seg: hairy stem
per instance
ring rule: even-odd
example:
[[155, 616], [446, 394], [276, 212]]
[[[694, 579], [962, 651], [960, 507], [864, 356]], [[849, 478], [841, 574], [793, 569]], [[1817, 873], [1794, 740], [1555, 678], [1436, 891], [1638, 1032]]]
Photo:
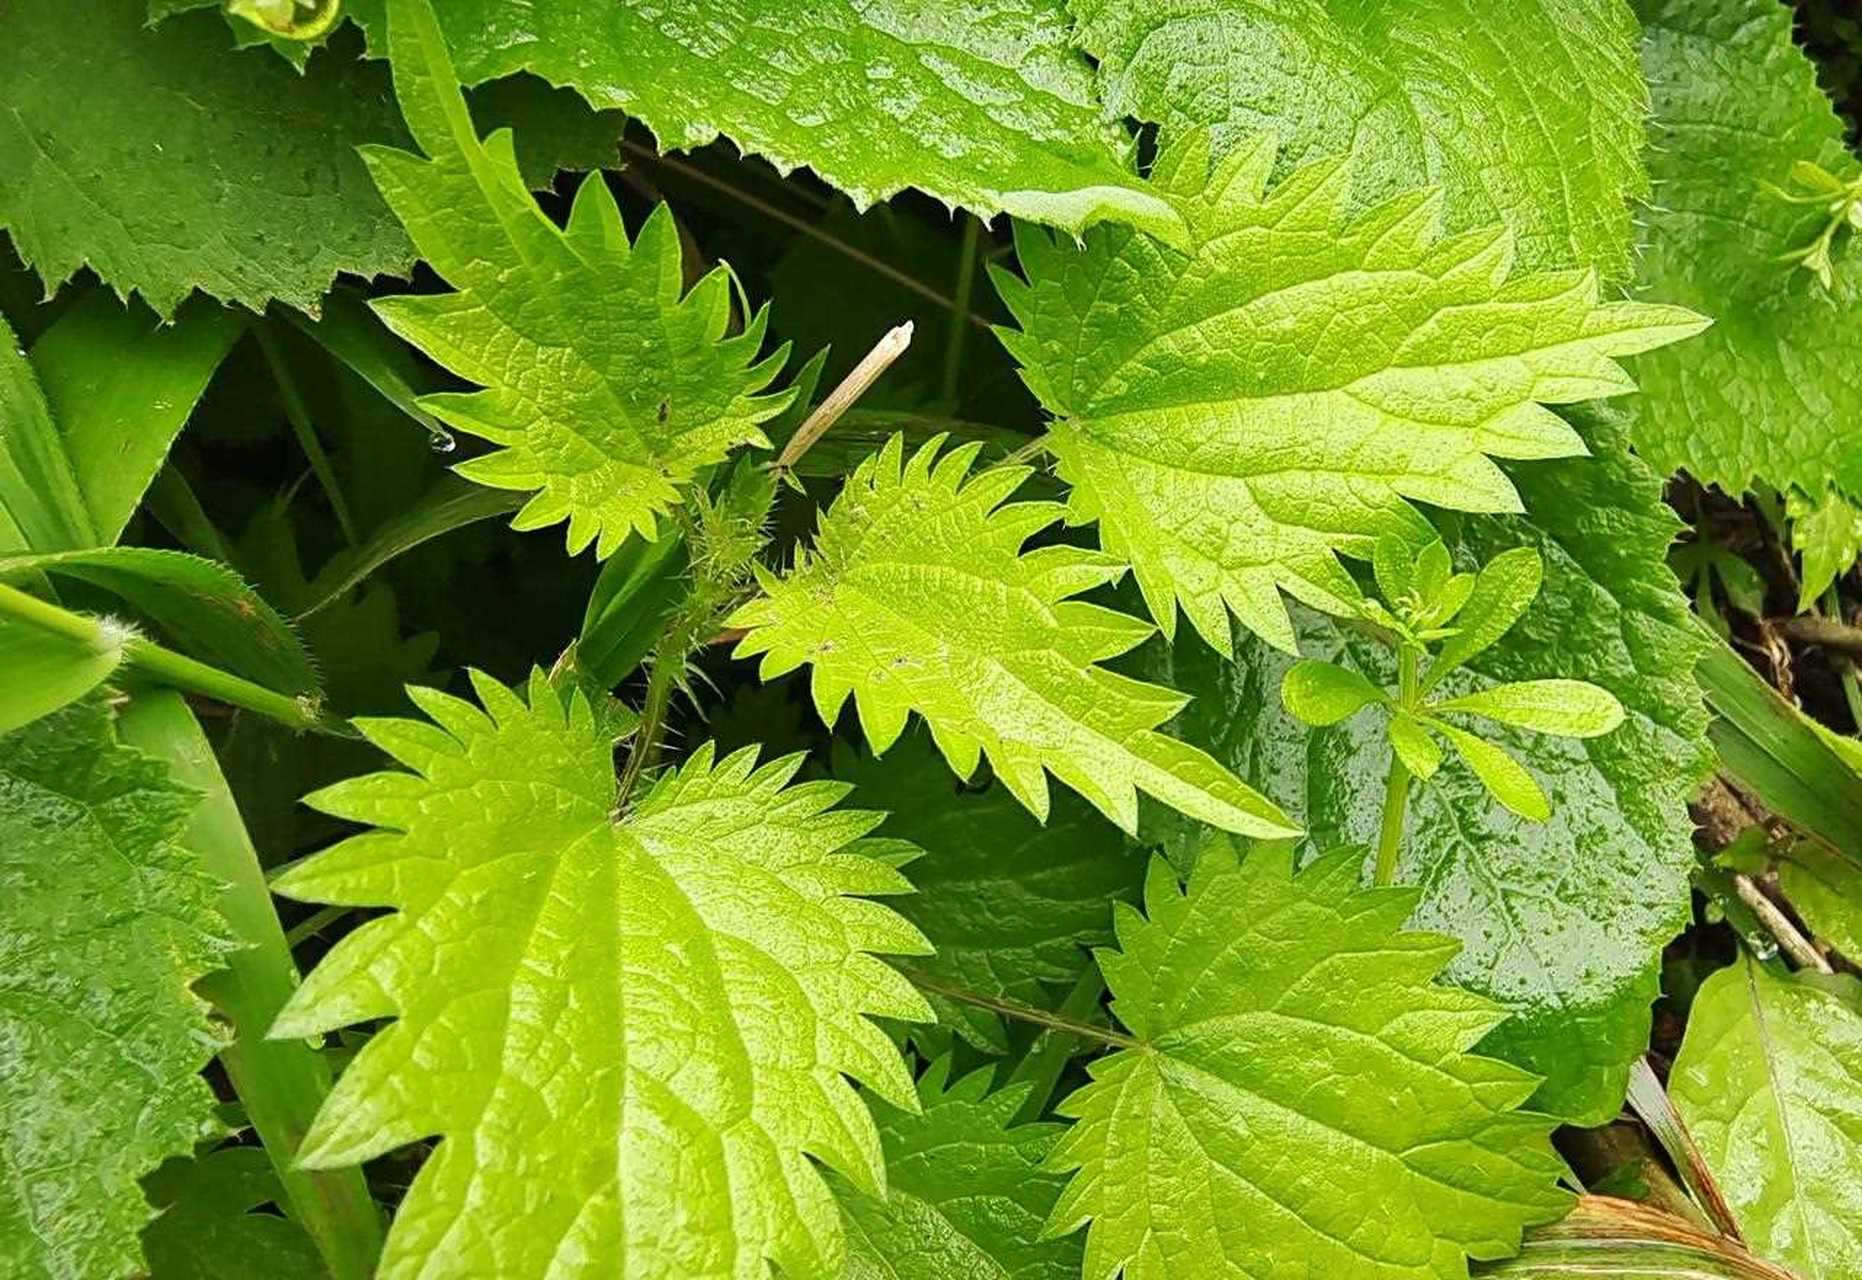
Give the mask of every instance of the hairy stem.
[[942, 980], [903, 966], [896, 966], [901, 974], [922, 991], [995, 1012], [1009, 1018], [1121, 1048], [1142, 1048], [1142, 1042], [1133, 1037], [1078, 1019], [1006, 998], [989, 996], [947, 983]]
[[185, 834], [186, 845], [201, 858], [204, 871], [225, 885], [217, 906], [241, 947], [225, 956], [225, 968], [200, 980], [199, 989], [233, 1024], [235, 1039], [219, 1057], [282, 1183], [293, 1219], [309, 1233], [334, 1280], [363, 1280], [372, 1275], [382, 1241], [382, 1221], [359, 1168], [303, 1171], [295, 1163], [300, 1145], [331, 1088], [331, 1070], [322, 1055], [303, 1039], [269, 1040], [266, 1032], [300, 980], [256, 853], [205, 736], [181, 697], [170, 689], [137, 692], [118, 720], [123, 741], [165, 761], [176, 779], [203, 794]]
[[[1393, 744], [1389, 772], [1387, 776], [1375, 871], [1374, 884], [1382, 887], [1394, 882], [1404, 827], [1411, 774]], [[1405, 646], [1399, 649], [1399, 704], [1406, 709], [1414, 706], [1418, 693], [1418, 659], [1414, 650]]]
[[[633, 748], [629, 754], [618, 783], [616, 806], [618, 812], [627, 804], [643, 772], [657, 752], [678, 673], [684, 661], [685, 651], [681, 629], [677, 632], [668, 632], [658, 645], [649, 671], [647, 691]], [[672, 642], [676, 639], [682, 639], [676, 648]]]
[[294, 948], [306, 939], [319, 933], [325, 927], [351, 914], [356, 908], [349, 906], [331, 906], [322, 908], [293, 927], [285, 934], [287, 946]]
[[258, 713], [297, 729], [354, 737], [354, 732], [343, 720], [321, 713], [312, 700], [284, 695], [133, 635], [125, 639], [112, 634], [121, 624], [108, 624], [95, 618], [69, 611], [5, 584], [0, 584], [0, 616], [56, 634], [78, 645], [101, 651], [120, 646], [124, 665], [158, 683]]

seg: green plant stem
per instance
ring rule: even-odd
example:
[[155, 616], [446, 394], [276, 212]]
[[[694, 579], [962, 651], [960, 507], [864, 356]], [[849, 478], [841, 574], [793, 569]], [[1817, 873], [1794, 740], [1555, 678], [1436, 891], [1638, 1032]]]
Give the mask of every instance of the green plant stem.
[[[1380, 887], [1394, 882], [1404, 827], [1411, 774], [1392, 744], [1389, 772], [1387, 776], [1374, 881]], [[1406, 709], [1414, 707], [1418, 694], [1418, 657], [1413, 649], [1403, 645], [1398, 652], [1399, 674], [1399, 704]]]
[[1008, 466], [1023, 465], [1048, 449], [1048, 434], [1044, 433], [1031, 439], [1003, 457], [997, 465]]
[[970, 310], [977, 264], [980, 223], [975, 216], [965, 213], [960, 252], [959, 268], [951, 311], [940, 399], [946, 404], [955, 407], [970, 325], [966, 321]]
[[285, 938], [288, 947], [294, 948], [308, 938], [318, 933], [324, 928], [352, 913], [355, 908], [348, 906], [332, 906], [322, 908], [293, 927], [286, 933]]
[[[309, 701], [276, 692], [136, 636], [120, 641], [125, 666], [159, 683], [259, 713], [294, 728], [343, 736], [355, 736], [344, 720], [319, 713]], [[45, 630], [97, 651], [114, 647], [119, 641], [108, 633], [104, 621], [70, 611], [5, 584], [0, 584], [0, 616]]]
[[[1033, 1087], [1016, 1112], [1016, 1122], [1034, 1121], [1043, 1113], [1068, 1062], [1083, 1046], [1079, 1034], [1045, 1027], [1008, 1077], [1007, 1084], [1029, 1083]], [[1096, 964], [1090, 963], [1058, 1008], [1057, 1013], [1066, 1020], [1083, 1022], [1098, 1009], [1105, 987]]]
[[266, 322], [253, 325], [253, 330], [277, 386], [285, 413], [320, 485], [324, 490], [345, 540], [351, 547], [358, 542], [358, 534], [331, 463], [311, 422], [308, 408]]
[[1120, 1048], [1142, 1048], [1142, 1042], [1130, 1036], [1075, 1018], [1010, 999], [990, 996], [968, 990], [903, 966], [898, 966], [900, 973], [922, 991], [995, 1012], [1004, 1016]]
[[302, 1039], [268, 1040], [265, 1033], [298, 983], [298, 974], [267, 888], [259, 860], [204, 734], [182, 698], [170, 689], [149, 689], [136, 693], [119, 719], [122, 740], [165, 761], [176, 779], [203, 794], [183, 839], [201, 857], [204, 871], [225, 885], [218, 906], [240, 948], [227, 954], [224, 968], [199, 981], [199, 990], [231, 1021], [236, 1039], [220, 1052], [221, 1061], [282, 1182], [293, 1219], [311, 1236], [334, 1280], [363, 1280], [372, 1274], [382, 1241], [382, 1222], [360, 1169], [304, 1171], [296, 1167], [297, 1150], [331, 1087], [331, 1071], [320, 1053]]
[[682, 643], [683, 629], [676, 629], [663, 636], [656, 650], [648, 676], [648, 685], [633, 749], [629, 754], [618, 784], [616, 805], [617, 811], [626, 805], [644, 770], [657, 752], [672, 694], [686, 651]]

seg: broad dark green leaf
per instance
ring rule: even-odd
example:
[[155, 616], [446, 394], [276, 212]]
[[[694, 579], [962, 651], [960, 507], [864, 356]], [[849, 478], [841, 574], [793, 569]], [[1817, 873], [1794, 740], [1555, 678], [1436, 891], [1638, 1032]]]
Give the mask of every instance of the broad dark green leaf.
[[[449, 0], [442, 15], [448, 40], [467, 84], [523, 70], [575, 88], [597, 106], [623, 110], [649, 127], [665, 149], [692, 149], [725, 135], [743, 151], [766, 158], [783, 172], [805, 165], [863, 207], [912, 186], [987, 217], [1001, 211], [1074, 230], [1110, 217], [1167, 233], [1179, 224], [1166, 202], [1147, 190], [1123, 161], [1130, 137], [1107, 120], [1092, 96], [1089, 66], [1069, 45], [1069, 22], [1061, 0], [971, 0], [937, 5], [816, 0], [771, 9], [755, 0], [714, 0], [697, 7], [626, 0], [591, 5], [580, 0], [532, 0], [517, 11], [497, 0]], [[352, 0], [351, 8], [377, 39], [385, 0]]]
[[1640, 157], [1647, 96], [1637, 65], [1637, 26], [1624, 0], [1514, 0], [1501, 8], [1476, 0], [1071, 0], [1078, 42], [1099, 61], [1101, 90], [1112, 112], [1161, 123], [1167, 138], [1192, 125], [1214, 125], [1220, 146], [1265, 131], [1286, 140], [1288, 165], [1325, 155], [1353, 155], [1356, 199], [1365, 204], [1426, 183], [1445, 189], [1450, 230], [1469, 230], [1503, 220], [1518, 234], [1522, 262], [1529, 267], [1593, 266], [1614, 279], [1630, 274], [1630, 203], [1649, 192]]
[[276, 1212], [253, 1212], [265, 1206], [284, 1203], [284, 1192], [264, 1147], [234, 1145], [197, 1157], [172, 1159], [147, 1178], [143, 1185], [160, 1216], [143, 1231], [143, 1246], [152, 1280], [327, 1280], [328, 1273], [309, 1236], [294, 1221]]
[[1793, 163], [1811, 160], [1846, 178], [1860, 171], [1842, 143], [1844, 127], [1817, 83], [1816, 67], [1792, 41], [1792, 7], [1778, 0], [1635, 0], [1646, 30], [1642, 56], [1653, 99], [1648, 159], [1656, 194], [1643, 216], [1638, 293], [1714, 315], [1715, 327], [1692, 344], [1642, 357], [1634, 370], [1647, 395], [1636, 433], [1637, 447], [1663, 472], [1684, 467], [1699, 479], [1739, 494], [1757, 479], [1780, 489], [1796, 484], [1815, 500], [1832, 484], [1862, 495], [1862, 434], [1853, 429], [1862, 407], [1862, 271], [1846, 246], [1838, 252], [1833, 293], [1787, 256], [1813, 242], [1829, 215], [1823, 206], [1784, 202], [1765, 186], [1788, 187]]
[[1808, 973], [1781, 976], [1747, 955], [1708, 978], [1693, 1001], [1687, 1032], [1670, 1077], [1669, 1090], [1754, 1250], [1811, 1280], [1849, 1280], [1862, 1272], [1862, 983], [1849, 974], [1829, 977]]
[[203, 1000], [189, 989], [227, 949], [212, 907], [219, 889], [177, 840], [194, 802], [154, 760], [119, 744], [101, 698], [77, 703], [0, 739], [0, 1095], [0, 1273], [9, 1277], [114, 1278], [143, 1271], [138, 1234], [154, 1214], [137, 1181], [167, 1158], [218, 1132], [212, 1090], [199, 1073], [219, 1043]]
[[981, 1069], [951, 1082], [949, 1058], [934, 1062], [917, 1081], [917, 1113], [872, 1100], [887, 1168], [886, 1196], [867, 1195], [840, 1178], [833, 1179], [848, 1237], [848, 1258], [840, 1280], [1072, 1280], [1080, 1274], [1081, 1248], [1078, 1239], [1044, 1240], [1041, 1233], [1066, 1180], [1042, 1167], [1063, 1127], [1052, 1123], [1014, 1124], [1013, 1117], [1029, 1090], [1024, 1084], [990, 1092], [990, 1069]]
[[337, 273], [404, 272], [411, 260], [407, 240], [368, 179], [354, 146], [403, 137], [383, 69], [330, 50], [300, 73], [262, 49], [234, 52], [226, 23], [215, 13], [185, 13], [150, 29], [144, 0], [10, 0], [0, 11], [0, 228], [9, 229], [21, 257], [53, 286], [87, 265], [119, 293], [135, 292], [165, 316], [193, 289], [259, 310], [271, 299], [311, 307]]

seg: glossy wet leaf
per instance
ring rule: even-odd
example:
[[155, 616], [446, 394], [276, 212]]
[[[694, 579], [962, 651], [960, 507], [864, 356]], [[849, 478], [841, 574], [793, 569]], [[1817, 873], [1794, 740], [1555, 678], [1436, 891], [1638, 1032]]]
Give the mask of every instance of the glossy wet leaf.
[[14, 0], [0, 15], [0, 194], [0, 217], [22, 259], [54, 287], [87, 265], [117, 292], [135, 292], [164, 317], [193, 289], [258, 310], [273, 299], [311, 307], [339, 272], [404, 273], [411, 261], [407, 239], [370, 183], [354, 147], [402, 136], [384, 70], [331, 50], [300, 72], [262, 51], [234, 52], [228, 26], [218, 14], [189, 12], [150, 28], [146, 0]]
[[888, 1195], [882, 1200], [835, 1181], [850, 1244], [842, 1280], [1074, 1280], [1081, 1273], [1079, 1241], [1043, 1239], [1043, 1227], [1065, 1181], [1042, 1167], [1063, 1127], [1050, 1122], [1014, 1124], [1015, 1111], [1029, 1092], [1025, 1084], [990, 1092], [991, 1072], [983, 1068], [951, 1081], [948, 1057], [930, 1065], [917, 1081], [917, 1113], [876, 1101], [874, 1105], [888, 1173]]
[[[1145, 861], [1118, 830], [1077, 797], [1058, 792], [1046, 822], [1038, 823], [1003, 785], [970, 789], [953, 777], [924, 732], [912, 732], [877, 760], [845, 748], [836, 752], [834, 776], [854, 784], [856, 802], [889, 813], [877, 834], [906, 841], [924, 852], [904, 869], [916, 892], [898, 902], [896, 909], [923, 932], [936, 951], [908, 962], [911, 970], [984, 997], [1002, 997], [1049, 1009], [1090, 965], [1088, 949], [1111, 941], [1109, 902], [1135, 898]], [[1004, 1053], [1011, 1045], [1000, 1017], [933, 992], [927, 996], [941, 1019], [978, 1047]]]
[[177, 841], [194, 801], [154, 760], [118, 743], [102, 699], [83, 700], [0, 739], [0, 1094], [0, 1160], [10, 1172], [0, 1183], [0, 1274], [23, 1277], [126, 1276], [142, 1271], [139, 1233], [154, 1214], [138, 1179], [218, 1130], [212, 1091], [200, 1074], [218, 1043], [203, 1000], [189, 989], [227, 949], [213, 905], [219, 888]]
[[1669, 1080], [1669, 1091], [1755, 1251], [1792, 1269], [1806, 1280], [1838, 1280], [1862, 1269], [1862, 984], [1848, 974], [1829, 979], [1806, 973], [1784, 976], [1744, 956], [1706, 980], [1693, 1002], [1688, 1029]]
[[309, 1236], [295, 1222], [277, 1212], [253, 1212], [264, 1206], [283, 1203], [286, 1195], [264, 1147], [230, 1146], [197, 1157], [172, 1159], [145, 1180], [144, 1187], [161, 1215], [143, 1233], [143, 1246], [149, 1262], [149, 1280], [246, 1280], [257, 1275], [269, 1280], [324, 1280], [328, 1273]]
[[1530, 267], [1589, 266], [1620, 280], [1630, 271], [1631, 207], [1650, 190], [1640, 160], [1647, 95], [1637, 66], [1638, 29], [1628, 6], [1615, 0], [1520, 0], [1497, 12], [1476, 0], [1296, 0], [1268, 5], [1239, 0], [1070, 0], [1080, 44], [1099, 61], [1100, 89], [1113, 113], [1161, 123], [1166, 142], [1197, 126], [1210, 126], [1222, 150], [1265, 132], [1287, 140], [1286, 165], [1344, 153], [1353, 159], [1352, 200], [1361, 207], [1423, 184], [1444, 188], [1449, 229], [1458, 232], [1504, 222], [1518, 235], [1521, 260]]
[[1792, 41], [1792, 9], [1778, 0], [1636, 0], [1647, 33], [1642, 55], [1654, 103], [1647, 157], [1658, 195], [1644, 218], [1639, 295], [1692, 307], [1716, 317], [1713, 329], [1693, 343], [1641, 358], [1635, 369], [1646, 395], [1636, 434], [1637, 447], [1662, 471], [1685, 468], [1698, 479], [1739, 494], [1755, 480], [1820, 495], [1831, 483], [1862, 494], [1862, 438], [1851, 427], [1862, 407], [1862, 283], [1848, 248], [1839, 245], [1833, 293], [1785, 258], [1814, 239], [1827, 216], [1821, 206], [1787, 203], [1763, 185], [1787, 186], [1793, 163], [1813, 160], [1847, 177], [1858, 171], [1842, 144], [1844, 127], [1818, 85], [1814, 65]]
[[[576, 89], [597, 106], [622, 110], [644, 123], [665, 150], [691, 150], [723, 137], [786, 172], [804, 165], [863, 207], [910, 187], [989, 217], [999, 212], [1075, 230], [1109, 217], [1168, 234], [1178, 223], [1167, 203], [1146, 189], [1124, 162], [1130, 138], [1106, 120], [1093, 95], [1089, 66], [1070, 45], [1068, 16], [1059, 0], [972, 0], [936, 5], [809, 0], [773, 13], [751, 0], [715, 0], [696, 10], [628, 0], [592, 7], [575, 0], [540, 0], [516, 14], [496, 0], [451, 0], [442, 13], [447, 38], [469, 84], [523, 69]], [[350, 0], [354, 11], [368, 23], [390, 0]]]

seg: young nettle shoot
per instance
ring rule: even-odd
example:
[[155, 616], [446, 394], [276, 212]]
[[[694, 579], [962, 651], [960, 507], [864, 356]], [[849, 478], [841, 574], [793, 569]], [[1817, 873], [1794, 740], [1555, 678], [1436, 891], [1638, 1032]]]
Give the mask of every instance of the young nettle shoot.
[[1281, 696], [1290, 713], [1312, 727], [1333, 726], [1374, 705], [1386, 715], [1393, 752], [1387, 783], [1375, 881], [1385, 885], [1393, 880], [1411, 777], [1427, 782], [1438, 770], [1444, 754], [1438, 738], [1452, 746], [1489, 791], [1503, 806], [1529, 820], [1544, 821], [1551, 810], [1542, 788], [1516, 759], [1462, 722], [1472, 717], [1566, 737], [1589, 738], [1609, 733], [1625, 715], [1614, 695], [1588, 681], [1545, 679], [1500, 684], [1449, 697], [1439, 692], [1442, 679], [1496, 642], [1514, 626], [1539, 591], [1543, 574], [1541, 558], [1532, 548], [1516, 548], [1496, 556], [1477, 573], [1453, 572], [1447, 548], [1437, 539], [1415, 554], [1399, 539], [1384, 538], [1376, 545], [1372, 569], [1382, 600], [1366, 600], [1361, 613], [1397, 651], [1398, 687], [1393, 693], [1379, 688], [1358, 671], [1318, 659], [1301, 660], [1284, 677]]

